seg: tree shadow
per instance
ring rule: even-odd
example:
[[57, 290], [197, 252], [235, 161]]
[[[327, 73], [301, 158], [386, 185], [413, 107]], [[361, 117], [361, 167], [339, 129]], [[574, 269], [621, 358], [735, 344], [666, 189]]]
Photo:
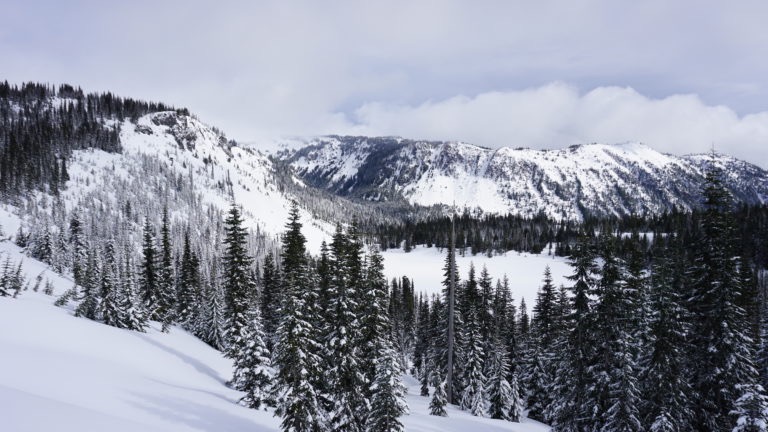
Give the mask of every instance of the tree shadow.
[[137, 332], [129, 332], [133, 335], [154, 346], [178, 358], [195, 369], [202, 374], [206, 375], [219, 382], [224, 385], [226, 385], [226, 379], [222, 378], [219, 373], [212, 368], [200, 361], [179, 351], [164, 345], [156, 341], [144, 334]]
[[271, 425], [268, 421], [260, 422], [256, 418], [252, 419], [208, 405], [184, 399], [132, 392], [131, 394], [137, 399], [128, 401], [132, 405], [153, 415], [168, 421], [183, 424], [194, 429], [205, 431], [226, 432], [239, 432], [243, 431], [256, 432], [273, 432], [278, 429], [277, 425]]

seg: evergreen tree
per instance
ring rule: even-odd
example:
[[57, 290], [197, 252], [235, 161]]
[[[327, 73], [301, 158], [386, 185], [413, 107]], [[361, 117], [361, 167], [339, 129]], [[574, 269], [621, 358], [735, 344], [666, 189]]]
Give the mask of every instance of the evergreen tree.
[[145, 218], [143, 233], [143, 239], [142, 258], [140, 278], [140, 289], [143, 303], [148, 313], [149, 319], [161, 319], [157, 312], [160, 293], [158, 272], [157, 269], [157, 254], [155, 242], [154, 230], [148, 218]]
[[382, 343], [377, 357], [375, 376], [371, 388], [371, 407], [367, 418], [365, 430], [369, 432], [395, 432], [404, 430], [403, 425], [398, 418], [408, 411], [405, 399], [406, 389], [400, 378], [402, 368], [398, 361], [398, 357], [390, 342], [385, 339]]
[[69, 242], [71, 247], [72, 257], [71, 268], [72, 268], [74, 280], [77, 285], [83, 286], [83, 279], [86, 260], [86, 253], [87, 249], [85, 243], [83, 229], [79, 213], [76, 209], [72, 214], [69, 224]]
[[330, 375], [333, 381], [331, 385], [333, 392], [332, 397], [335, 403], [334, 412], [331, 413], [331, 426], [333, 430], [343, 432], [348, 431], [352, 432], [361, 430], [363, 424], [357, 419], [364, 403], [361, 399], [363, 390], [362, 361], [356, 339], [360, 328], [356, 313], [359, 306], [352, 292], [353, 268], [350, 264], [352, 260], [351, 248], [348, 239], [342, 231], [341, 226], [337, 225], [331, 246], [331, 274], [330, 297], [333, 311], [326, 342], [327, 353], [326, 358], [330, 360]]
[[616, 257], [614, 251], [615, 238], [605, 236], [601, 242], [601, 257], [603, 264], [600, 280], [595, 291], [596, 302], [593, 336], [596, 343], [594, 356], [590, 361], [589, 372], [592, 378], [592, 386], [591, 391], [594, 401], [592, 425], [606, 431], [640, 431], [642, 427], [639, 420], [639, 405], [640, 399], [637, 382], [637, 367], [636, 362], [638, 351], [636, 340], [637, 331], [635, 327], [636, 321], [632, 315], [637, 312], [638, 306], [635, 301], [637, 296], [626, 283], [626, 269], [622, 260]]
[[652, 271], [651, 298], [652, 313], [649, 320], [649, 334], [650, 344], [646, 354], [642, 359], [641, 389], [643, 397], [642, 412], [644, 424], [651, 425], [654, 431], [688, 431], [691, 418], [689, 408], [691, 391], [685, 369], [686, 339], [686, 316], [683, 304], [680, 271], [670, 251], [661, 250], [656, 252], [656, 257]]
[[183, 244], [183, 248], [180, 268], [179, 285], [177, 292], [177, 320], [187, 329], [192, 329], [194, 321], [199, 314], [199, 303], [201, 300], [200, 285], [199, 262], [198, 257], [192, 251], [190, 243], [189, 229], [184, 231]]
[[283, 285], [284, 296], [280, 312], [281, 320], [278, 328], [274, 363], [278, 369], [272, 393], [277, 404], [276, 414], [283, 418], [281, 425], [283, 431], [302, 432], [306, 431], [319, 432], [327, 429], [327, 419], [323, 410], [322, 397], [317, 387], [321, 361], [317, 330], [310, 321], [317, 312], [314, 308], [313, 302], [317, 301], [316, 289], [317, 281], [312, 275], [306, 259], [305, 239], [301, 231], [298, 206], [294, 202], [290, 211], [285, 234], [282, 239]]
[[161, 232], [161, 257], [158, 281], [157, 299], [155, 312], [158, 320], [162, 322], [162, 332], [168, 332], [170, 326], [175, 320], [175, 310], [174, 303], [175, 299], [174, 286], [173, 256], [172, 246], [170, 240], [170, 223], [168, 213], [167, 205], [163, 208]]
[[567, 341], [561, 361], [555, 376], [556, 380], [553, 387], [557, 398], [553, 403], [552, 412], [554, 431], [573, 432], [592, 430], [592, 420], [591, 415], [595, 405], [589, 396], [591, 382], [588, 370], [592, 356], [593, 315], [590, 297], [595, 283], [595, 275], [597, 271], [594, 254], [587, 240], [583, 239], [576, 247], [570, 262], [574, 272], [569, 278], [574, 283], [571, 289], [571, 312], [568, 318], [568, 328]]
[[370, 410], [367, 414], [365, 428], [367, 432], [403, 431], [403, 427], [398, 418], [408, 410], [405, 401], [406, 389], [400, 378], [402, 368], [391, 342], [391, 325], [387, 312], [387, 283], [383, 273], [383, 259], [375, 248], [369, 254], [366, 275], [366, 290], [369, 294], [367, 301], [368, 306], [363, 330], [366, 342], [364, 349], [368, 365], [367, 380], [370, 384], [369, 394]]
[[113, 243], [110, 240], [105, 247], [104, 254], [104, 259], [101, 274], [101, 299], [100, 308], [101, 316], [105, 324], [116, 327], [126, 327], [125, 319], [124, 317], [125, 313], [122, 309], [119, 301], [117, 275], [117, 265]]
[[765, 395], [764, 389], [758, 384], [740, 384], [735, 387], [740, 397], [735, 402], [735, 408], [730, 414], [736, 417], [735, 427], [733, 428], [733, 432], [764, 432], [768, 430], [768, 399]]
[[147, 319], [135, 289], [134, 271], [130, 251], [126, 251], [124, 254], [125, 263], [121, 270], [119, 303], [123, 316], [123, 321], [126, 329], [144, 332], [147, 326]]
[[497, 343], [491, 356], [490, 373], [487, 384], [486, 393], [488, 397], [488, 410], [490, 418], [509, 420], [509, 407], [513, 404], [512, 397], [513, 399], [512, 389], [507, 379], [509, 372], [509, 367], [506, 349], [501, 343]]
[[99, 279], [96, 254], [92, 249], [87, 252], [87, 260], [83, 274], [81, 277], [82, 283], [82, 293], [79, 304], [75, 311], [75, 315], [84, 317], [92, 320], [96, 320], [98, 316], [100, 298], [99, 295], [100, 287], [98, 281]]
[[257, 409], [275, 404], [271, 399], [270, 386], [275, 374], [274, 370], [270, 365], [270, 361], [260, 317], [257, 309], [250, 309], [248, 327], [242, 332], [246, 343], [241, 352], [234, 360], [234, 375], [232, 381], [233, 387], [247, 394], [241, 399], [241, 403], [250, 408]]
[[430, 415], [445, 417], [447, 417], [447, 413], [445, 407], [448, 403], [445, 391], [446, 384], [438, 370], [435, 375], [436, 379], [436, 383], [430, 403]]
[[279, 322], [279, 318], [278, 313], [281, 302], [279, 284], [279, 276], [275, 266], [274, 255], [270, 252], [265, 256], [262, 268], [262, 276], [261, 283], [262, 287], [260, 300], [261, 314], [264, 325], [264, 330], [267, 336], [267, 346], [273, 346], [272, 340]]
[[756, 373], [752, 362], [748, 320], [744, 309], [737, 304], [743, 288], [738, 275], [738, 259], [734, 246], [735, 232], [730, 214], [732, 197], [722, 184], [722, 171], [711, 162], [706, 174], [706, 183], [704, 191], [705, 209], [701, 219], [700, 236], [694, 247], [695, 261], [692, 269], [689, 307], [693, 320], [691, 332], [692, 351], [689, 355], [690, 366], [693, 373], [693, 387], [697, 395], [693, 415], [695, 428], [717, 431], [730, 429], [735, 422], [731, 414], [735, 401], [741, 397], [736, 387], [755, 385]]
[[476, 416], [485, 416], [486, 412], [486, 397], [485, 393], [486, 381], [483, 371], [483, 365], [484, 353], [481, 344], [479, 327], [474, 310], [470, 309], [466, 324], [467, 337], [466, 339], [468, 343], [466, 355], [465, 380], [466, 385], [462, 393], [461, 408], [469, 411]]
[[227, 323], [225, 356], [236, 361], [240, 361], [249, 342], [249, 327], [253, 321], [249, 311], [254, 285], [250, 273], [251, 259], [247, 254], [247, 232], [242, 226], [242, 219], [238, 207], [233, 204], [229, 211], [228, 216], [225, 222], [224, 254], [222, 262], [222, 284], [225, 295], [225, 313]]

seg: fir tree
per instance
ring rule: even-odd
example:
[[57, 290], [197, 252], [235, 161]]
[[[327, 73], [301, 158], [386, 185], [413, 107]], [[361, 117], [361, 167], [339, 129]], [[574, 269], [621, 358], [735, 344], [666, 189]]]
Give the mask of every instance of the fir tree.
[[275, 264], [274, 255], [270, 252], [265, 256], [262, 268], [262, 272], [261, 287], [262, 287], [260, 300], [261, 314], [264, 325], [264, 330], [267, 336], [267, 346], [273, 346], [272, 340], [279, 322], [279, 318], [278, 313], [281, 301], [279, 283], [279, 276]]
[[276, 414], [283, 418], [281, 425], [282, 431], [301, 432], [307, 431], [320, 432], [326, 429], [327, 420], [323, 410], [322, 395], [318, 390], [317, 385], [321, 362], [317, 331], [310, 321], [316, 313], [313, 302], [317, 301], [316, 289], [317, 281], [312, 276], [306, 259], [305, 238], [301, 232], [298, 206], [293, 202], [282, 241], [282, 251], [283, 275], [282, 282], [284, 295], [280, 312], [281, 319], [277, 332], [277, 339], [274, 362], [277, 368], [277, 373], [272, 391], [277, 405]]
[[92, 250], [87, 251], [87, 260], [83, 275], [81, 278], [83, 283], [82, 288], [82, 293], [79, 304], [75, 311], [75, 315], [84, 317], [92, 320], [96, 320], [98, 316], [100, 298], [99, 295], [100, 288], [98, 282], [98, 271], [96, 253]]
[[243, 355], [249, 338], [248, 329], [252, 320], [249, 311], [251, 298], [254, 286], [250, 273], [251, 258], [247, 254], [247, 234], [242, 225], [242, 220], [239, 209], [233, 204], [225, 221], [224, 256], [222, 262], [222, 284], [225, 294], [225, 309], [227, 325], [226, 340], [227, 338], [225, 356], [238, 362]]
[[651, 301], [651, 315], [648, 322], [650, 343], [646, 355], [642, 359], [641, 389], [643, 397], [642, 411], [644, 424], [650, 424], [655, 431], [683, 431], [688, 429], [691, 418], [689, 397], [691, 392], [685, 369], [686, 339], [686, 316], [683, 304], [680, 271], [670, 251], [656, 251], [656, 258], [652, 270]]
[[509, 408], [513, 403], [512, 389], [507, 379], [509, 372], [509, 367], [506, 349], [501, 343], [497, 343], [491, 356], [490, 371], [487, 384], [486, 393], [488, 396], [488, 413], [491, 418], [509, 420]]
[[468, 343], [466, 355], [465, 380], [466, 385], [462, 393], [461, 408], [469, 411], [475, 416], [486, 416], [486, 397], [485, 393], [486, 381], [483, 371], [483, 365], [484, 353], [481, 344], [479, 327], [474, 310], [470, 309], [466, 324], [467, 338]]
[[157, 312], [160, 293], [158, 272], [157, 271], [157, 255], [155, 241], [154, 230], [148, 218], [145, 218], [143, 233], [143, 240], [142, 257], [140, 279], [140, 288], [142, 300], [147, 311], [149, 319], [160, 319]]
[[265, 337], [257, 309], [251, 309], [248, 326], [243, 332], [245, 345], [239, 356], [234, 359], [234, 375], [232, 381], [233, 387], [247, 394], [241, 399], [241, 403], [250, 408], [257, 409], [275, 404], [271, 399], [270, 386], [275, 374], [274, 370], [270, 365], [269, 353], [265, 341]]
[[404, 430], [403, 425], [398, 418], [408, 411], [405, 399], [406, 389], [400, 378], [402, 370], [395, 351], [389, 342], [384, 339], [377, 355], [376, 371], [371, 388], [371, 406], [367, 418], [365, 430], [369, 432], [396, 432]]
[[177, 320], [187, 329], [193, 328], [193, 322], [197, 317], [199, 313], [200, 291], [199, 261], [195, 253], [192, 252], [190, 243], [189, 230], [187, 229], [184, 233], [182, 254], [179, 281], [179, 286], [177, 292]]
[[113, 243], [110, 240], [105, 247], [104, 254], [104, 260], [101, 273], [101, 299], [100, 308], [101, 316], [105, 324], [116, 327], [125, 327], [124, 313], [119, 302], [117, 275], [117, 265]]
[[174, 302], [175, 300], [172, 249], [170, 238], [170, 223], [168, 213], [167, 204], [163, 209], [161, 231], [161, 246], [160, 250], [161, 254], [158, 283], [157, 299], [155, 312], [158, 320], [162, 321], [162, 332], [168, 332], [170, 326], [175, 320], [175, 311]]
[[751, 342], [749, 338], [749, 324], [744, 309], [737, 304], [743, 288], [738, 277], [738, 261], [734, 246], [735, 232], [730, 214], [732, 197], [722, 184], [722, 172], [712, 162], [706, 174], [706, 183], [704, 191], [705, 210], [702, 216], [700, 237], [694, 248], [695, 260], [691, 275], [691, 291], [689, 306], [694, 321], [691, 331], [692, 351], [689, 358], [693, 371], [693, 386], [697, 396], [694, 408], [695, 428], [712, 430], [726, 430], [733, 426], [734, 420], [731, 414], [734, 402], [740, 397], [737, 386], [755, 384], [756, 374], [751, 356]]
[[120, 308], [124, 325], [126, 329], [144, 332], [147, 326], [147, 319], [143, 309], [141, 300], [139, 299], [135, 289], [134, 270], [131, 260], [131, 255], [129, 250], [124, 254], [125, 262], [121, 271], [120, 285], [121, 285], [119, 298]]
[[445, 417], [448, 417], [445, 408], [448, 403], [445, 391], [446, 385], [445, 380], [443, 380], [439, 371], [436, 372], [436, 382], [432, 397], [430, 401], [430, 415]]
[[369, 256], [366, 274], [366, 290], [369, 294], [367, 300], [368, 306], [363, 330], [365, 337], [364, 351], [368, 365], [367, 382], [371, 383], [369, 389], [370, 409], [366, 417], [365, 431], [370, 432], [402, 431], [403, 427], [398, 418], [408, 410], [405, 401], [406, 389], [400, 378], [402, 368], [391, 342], [391, 325], [387, 312], [387, 283], [383, 273], [383, 259], [375, 248]]
[[768, 399], [765, 395], [764, 389], [758, 384], [740, 384], [735, 387], [740, 397], [735, 402], [735, 408], [730, 414], [736, 417], [735, 427], [733, 428], [733, 432], [765, 432], [768, 428]]
[[356, 339], [360, 329], [356, 313], [359, 306], [352, 292], [354, 285], [350, 285], [353, 281], [353, 268], [350, 264], [352, 255], [348, 239], [338, 224], [331, 245], [331, 274], [330, 297], [333, 311], [326, 343], [327, 357], [330, 361], [330, 375], [333, 381], [331, 385], [333, 392], [332, 397], [336, 406], [331, 416], [331, 426], [333, 430], [343, 432], [348, 431], [353, 432], [362, 429], [362, 423], [357, 419], [364, 401], [360, 400], [363, 390], [362, 361]]
[[592, 400], [588, 397], [591, 383], [588, 369], [592, 355], [592, 333], [593, 317], [590, 297], [595, 281], [596, 267], [594, 254], [588, 242], [584, 238], [577, 246], [571, 258], [570, 264], [574, 272], [569, 278], [575, 283], [571, 288], [571, 304], [568, 322], [567, 344], [564, 348], [564, 352], [556, 374], [556, 380], [553, 386], [557, 398], [551, 405], [554, 431], [580, 431], [591, 430], [592, 423], [591, 414], [594, 407]]

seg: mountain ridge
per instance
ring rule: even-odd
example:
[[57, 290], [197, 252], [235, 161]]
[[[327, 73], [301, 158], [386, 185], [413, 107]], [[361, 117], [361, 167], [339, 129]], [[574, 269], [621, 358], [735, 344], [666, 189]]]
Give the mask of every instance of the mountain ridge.
[[412, 140], [395, 137], [334, 136], [309, 139], [304, 144], [272, 153], [274, 157], [293, 167], [301, 180], [309, 185], [360, 201], [375, 202], [398, 200], [421, 206], [448, 205], [455, 201], [458, 206], [494, 213], [511, 213], [527, 216], [543, 213], [555, 219], [580, 220], [588, 215], [617, 216], [640, 214], [653, 215], [674, 209], [690, 210], [698, 207], [705, 168], [711, 159], [726, 172], [728, 187], [738, 201], [750, 204], [764, 204], [768, 195], [768, 171], [726, 155], [695, 155], [677, 156], [661, 153], [641, 143], [571, 145], [563, 149], [543, 150], [504, 147], [493, 149], [461, 142]]

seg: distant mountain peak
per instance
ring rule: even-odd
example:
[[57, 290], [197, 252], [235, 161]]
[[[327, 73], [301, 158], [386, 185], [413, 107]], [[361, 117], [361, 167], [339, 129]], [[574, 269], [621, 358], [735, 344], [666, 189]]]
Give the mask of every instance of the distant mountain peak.
[[[329, 136], [307, 140], [304, 145], [280, 152], [276, 156], [293, 167], [304, 183], [348, 198], [365, 201], [401, 201], [424, 206], [456, 203], [460, 206], [495, 213], [509, 213], [531, 216], [543, 213], [556, 219], [579, 220], [588, 214], [599, 215], [657, 214], [674, 208], [689, 209], [699, 206], [704, 170], [712, 155], [675, 156], [659, 152], [641, 142], [575, 144], [562, 149], [544, 150], [505, 147], [492, 149], [461, 142], [414, 140], [393, 137]], [[728, 171], [726, 183], [737, 200], [753, 204], [763, 203], [768, 195], [768, 172], [756, 166], [725, 155], [715, 155], [715, 161]]]

